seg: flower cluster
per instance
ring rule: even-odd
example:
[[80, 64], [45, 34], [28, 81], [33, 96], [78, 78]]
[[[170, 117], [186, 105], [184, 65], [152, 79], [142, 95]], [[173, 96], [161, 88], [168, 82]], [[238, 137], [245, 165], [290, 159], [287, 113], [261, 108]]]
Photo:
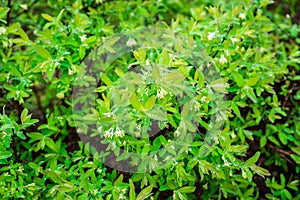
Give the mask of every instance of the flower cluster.
[[164, 98], [168, 93], [168, 92], [163, 89], [163, 88], [159, 88], [161, 89], [158, 89], [157, 93], [157, 97], [160, 99]]
[[110, 138], [110, 140], [113, 136], [117, 137], [122, 138], [125, 136], [125, 132], [121, 129], [118, 127], [116, 129], [112, 128], [108, 129], [110, 130], [105, 131], [104, 136], [106, 138]]

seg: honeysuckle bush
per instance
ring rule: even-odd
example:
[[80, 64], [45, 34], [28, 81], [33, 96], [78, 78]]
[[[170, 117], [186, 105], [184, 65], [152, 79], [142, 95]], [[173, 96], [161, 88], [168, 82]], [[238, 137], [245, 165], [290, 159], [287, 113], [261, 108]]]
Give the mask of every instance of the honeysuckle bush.
[[[299, 120], [300, 116], [299, 69], [300, 57], [298, 32], [299, 32], [297, 1], [289, 1], [282, 5], [268, 0], [252, 1], [103, 1], [24, 1], [6, 0], [1, 2], [0, 15], [0, 80], [1, 84], [0, 143], [0, 199], [22, 198], [27, 199], [220, 199], [225, 198], [248, 199], [300, 199], [298, 190], [300, 163]], [[165, 29], [164, 40], [172, 40], [174, 46], [148, 49], [138, 48], [121, 55], [99, 72], [93, 75], [91, 68], [105, 66], [100, 61], [110, 57], [100, 52], [118, 53], [116, 36], [133, 33], [137, 30], [154, 30]], [[170, 156], [160, 153], [161, 159], [168, 162], [163, 166], [154, 158], [149, 161], [144, 155], [161, 149]], [[139, 44], [135, 34], [123, 41], [125, 46], [133, 47]], [[94, 107], [87, 107], [89, 95], [95, 98]], [[121, 166], [124, 159], [131, 168], [124, 172]], [[92, 93], [79, 93], [81, 87], [89, 88]], [[130, 154], [121, 154], [125, 150], [136, 153], [130, 158]], [[191, 56], [199, 58], [203, 67], [199, 65]], [[157, 131], [151, 136], [146, 135], [155, 127]], [[284, 9], [290, 10], [288, 16]], [[90, 59], [95, 65], [89, 64]], [[98, 146], [106, 147], [99, 150]]]

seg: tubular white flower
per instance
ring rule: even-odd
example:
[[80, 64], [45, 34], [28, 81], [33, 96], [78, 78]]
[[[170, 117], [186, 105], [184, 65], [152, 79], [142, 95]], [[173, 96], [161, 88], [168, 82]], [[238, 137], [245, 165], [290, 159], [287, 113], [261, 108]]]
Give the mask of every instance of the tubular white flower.
[[84, 36], [79, 36], [81, 40], [81, 42], [83, 42], [87, 39], [86, 35], [82, 35]]
[[2, 27], [0, 27], [0, 35], [7, 33], [6, 32], [6, 28]]
[[246, 14], [244, 13], [240, 13], [239, 16], [240, 19], [246, 19]]
[[137, 42], [132, 38], [131, 38], [126, 42], [126, 46], [131, 47], [138, 45], [137, 44]]
[[125, 134], [124, 131], [117, 127], [115, 133], [116, 136], [121, 138], [124, 137]]
[[230, 38], [230, 39], [233, 44], [240, 41], [240, 39], [236, 38]]
[[226, 57], [222, 54], [219, 60], [221, 64], [227, 63], [227, 61]]
[[208, 40], [213, 40], [211, 39], [215, 38], [215, 32], [208, 32], [208, 37], [207, 35]]
[[167, 91], [166, 91], [162, 88], [160, 88], [157, 93], [157, 97], [160, 99], [164, 98], [168, 93]]
[[111, 127], [109, 130], [105, 131], [104, 136], [106, 138], [110, 138], [111, 139], [113, 137], [114, 131]]

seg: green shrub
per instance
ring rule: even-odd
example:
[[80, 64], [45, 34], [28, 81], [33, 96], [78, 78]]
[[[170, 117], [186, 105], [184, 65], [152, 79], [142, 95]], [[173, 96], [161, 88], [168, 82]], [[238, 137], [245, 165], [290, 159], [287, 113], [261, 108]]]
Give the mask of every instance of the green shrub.
[[28, 1], [4, 0], [0, 8], [0, 103], [1, 107], [0, 122], [0, 193], [1, 199], [210, 199], [234, 198], [239, 199], [300, 199], [298, 190], [300, 166], [300, 122], [299, 65], [300, 61], [298, 13], [296, 0], [281, 4], [267, 0], [218, 2], [202, 1], [104, 1], [100, 0], [54, 1]]

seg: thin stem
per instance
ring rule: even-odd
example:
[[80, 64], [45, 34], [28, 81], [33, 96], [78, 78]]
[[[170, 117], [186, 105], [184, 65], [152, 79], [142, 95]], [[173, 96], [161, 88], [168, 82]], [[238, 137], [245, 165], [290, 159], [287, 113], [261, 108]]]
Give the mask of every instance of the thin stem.
[[[223, 38], [221, 42], [221, 44], [223, 44], [226, 38], [232, 29], [233, 28], [233, 24], [230, 24], [228, 31], [226, 32], [226, 36], [224, 37]], [[212, 57], [215, 58], [219, 51], [220, 50], [217, 50]]]
[[7, 14], [7, 18], [6, 20], [7, 22], [7, 26], [9, 26], [10, 22], [10, 17], [12, 8], [11, 4], [11, 0], [8, 0], [8, 5], [6, 6], [10, 9], [9, 10]]

